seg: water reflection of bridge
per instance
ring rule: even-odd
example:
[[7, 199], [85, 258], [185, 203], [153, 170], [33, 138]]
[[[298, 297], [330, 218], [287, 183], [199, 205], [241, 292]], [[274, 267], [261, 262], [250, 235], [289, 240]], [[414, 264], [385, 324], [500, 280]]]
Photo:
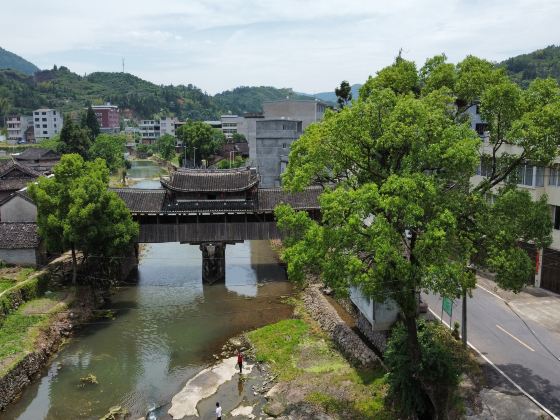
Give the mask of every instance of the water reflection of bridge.
[[233, 170], [180, 170], [172, 173], [169, 178], [161, 178], [162, 188], [157, 190], [129, 189], [116, 189], [117, 194], [123, 199], [135, 219], [139, 223], [140, 231], [137, 242], [146, 243], [177, 242], [199, 244], [203, 254], [203, 279], [208, 282], [223, 281], [225, 274], [225, 264], [224, 260], [226, 244], [250, 240], [280, 239], [281, 235], [277, 228], [273, 209], [280, 203], [290, 204], [293, 208], [306, 211], [314, 218], [319, 217], [318, 197], [321, 188], [310, 188], [298, 193], [287, 193], [278, 188], [258, 189], [259, 175], [252, 169], [235, 169]]

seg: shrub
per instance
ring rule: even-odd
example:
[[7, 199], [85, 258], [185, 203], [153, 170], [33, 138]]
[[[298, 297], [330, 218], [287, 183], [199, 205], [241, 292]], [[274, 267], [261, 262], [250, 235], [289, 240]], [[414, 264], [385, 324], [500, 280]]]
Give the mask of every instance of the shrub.
[[465, 369], [467, 358], [466, 352], [460, 343], [452, 337], [448, 329], [438, 323], [421, 321], [418, 325], [418, 338], [421, 349], [421, 364], [413, 364], [409, 357], [406, 329], [401, 325], [396, 326], [393, 331], [385, 355], [385, 360], [389, 369], [388, 378], [389, 390], [388, 397], [406, 416], [429, 413], [432, 408], [429, 403], [429, 399], [438, 401], [447, 410], [462, 373]]

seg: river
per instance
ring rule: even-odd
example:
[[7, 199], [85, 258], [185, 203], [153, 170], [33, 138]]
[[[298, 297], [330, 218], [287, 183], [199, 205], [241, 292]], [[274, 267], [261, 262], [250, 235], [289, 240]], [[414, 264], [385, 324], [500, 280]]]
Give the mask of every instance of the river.
[[[122, 405], [136, 418], [143, 416], [152, 408], [167, 404], [189, 379], [215, 361], [213, 356], [230, 337], [290, 316], [291, 308], [282, 299], [292, 293], [291, 285], [287, 282], [284, 269], [277, 263], [275, 254], [267, 241], [248, 241], [226, 247], [226, 284], [204, 285], [201, 280], [201, 252], [197, 246], [177, 243], [151, 244], [142, 245], [137, 277], [128, 285], [117, 290], [107, 308], [115, 313], [114, 319], [106, 318], [94, 321], [83, 327], [58, 354], [40, 378], [27, 388], [19, 401], [0, 414], [1, 418], [38, 419], [61, 419], [98, 418], [106, 413], [111, 406]], [[90, 374], [96, 375], [99, 384], [82, 386], [80, 378]]]

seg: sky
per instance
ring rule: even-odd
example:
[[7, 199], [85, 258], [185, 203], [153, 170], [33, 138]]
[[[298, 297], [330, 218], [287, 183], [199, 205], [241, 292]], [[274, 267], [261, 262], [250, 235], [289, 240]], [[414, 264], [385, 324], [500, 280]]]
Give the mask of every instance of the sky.
[[332, 90], [344, 79], [352, 84], [364, 82], [368, 76], [392, 62], [401, 48], [403, 56], [422, 65], [427, 57], [443, 53], [454, 63], [471, 54], [496, 61], [554, 44], [560, 44], [560, 0], [202, 0], [46, 0], [0, 0], [0, 46], [27, 59], [43, 69], [63, 65], [80, 74], [102, 71], [121, 71], [124, 56], [125, 71], [158, 84], [193, 84], [212, 94], [236, 87], [260, 85], [291, 88], [299, 92], [313, 93]]

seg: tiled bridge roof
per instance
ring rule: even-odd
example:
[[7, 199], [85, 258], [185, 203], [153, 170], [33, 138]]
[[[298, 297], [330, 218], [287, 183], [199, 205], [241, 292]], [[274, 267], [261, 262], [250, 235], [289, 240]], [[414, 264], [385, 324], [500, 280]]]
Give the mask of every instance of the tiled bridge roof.
[[227, 170], [216, 170], [208, 169], [204, 170], [194, 169], [184, 169], [183, 168], [171, 173], [170, 177], [161, 179], [162, 185], [171, 190], [181, 192], [236, 192], [245, 191], [250, 189], [258, 184], [259, 178], [256, 172], [248, 168], [233, 169]]
[[284, 203], [289, 204], [297, 210], [319, 210], [318, 196], [322, 190], [318, 187], [312, 187], [297, 193], [285, 193], [281, 188], [259, 189], [255, 200], [200, 200], [174, 201], [166, 189], [158, 189], [152, 190], [128, 188], [113, 189], [123, 200], [132, 213], [187, 213], [214, 212], [219, 213], [230, 212], [271, 213], [277, 204]]

